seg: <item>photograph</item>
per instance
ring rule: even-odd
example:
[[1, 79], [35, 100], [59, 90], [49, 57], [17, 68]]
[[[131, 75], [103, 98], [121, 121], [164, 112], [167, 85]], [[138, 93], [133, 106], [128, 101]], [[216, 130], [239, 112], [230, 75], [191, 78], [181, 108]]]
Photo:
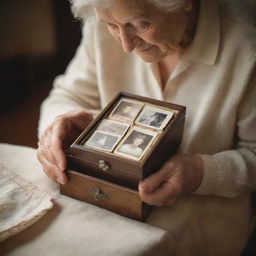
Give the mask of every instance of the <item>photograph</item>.
[[150, 131], [136, 127], [132, 129], [129, 132], [119, 144], [117, 148], [114, 152], [115, 153], [126, 157], [135, 159], [136, 160], [140, 160], [144, 155], [152, 144], [155, 138], [157, 137], [158, 133], [156, 132]]
[[91, 137], [86, 141], [84, 145], [94, 148], [110, 152], [112, 152], [115, 147], [120, 140], [121, 138], [120, 136], [112, 135], [105, 133], [97, 131], [95, 131]]
[[174, 113], [173, 112], [166, 109], [150, 106], [145, 106], [138, 117], [135, 122], [138, 126], [139, 125], [155, 129], [159, 130], [163, 130], [172, 118], [174, 115]]
[[141, 103], [137, 101], [131, 100], [124, 98], [120, 100], [117, 105], [112, 112], [109, 117], [110, 119], [120, 121], [127, 121], [131, 122], [134, 121], [143, 107], [143, 103]]
[[97, 129], [97, 131], [99, 131], [113, 135], [120, 136], [122, 137], [126, 132], [129, 127], [129, 124], [125, 123], [123, 123], [116, 121], [112, 120], [104, 119], [100, 124]]

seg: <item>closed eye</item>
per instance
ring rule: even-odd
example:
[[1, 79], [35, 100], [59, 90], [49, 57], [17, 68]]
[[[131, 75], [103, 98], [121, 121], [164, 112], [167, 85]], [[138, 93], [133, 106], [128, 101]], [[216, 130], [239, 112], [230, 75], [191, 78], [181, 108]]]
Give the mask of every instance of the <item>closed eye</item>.
[[145, 21], [138, 21], [136, 25], [137, 25], [138, 28], [145, 29], [149, 27], [150, 27], [151, 24], [149, 22]]
[[112, 23], [107, 23], [108, 26], [113, 29], [117, 29], [118, 27], [118, 26]]

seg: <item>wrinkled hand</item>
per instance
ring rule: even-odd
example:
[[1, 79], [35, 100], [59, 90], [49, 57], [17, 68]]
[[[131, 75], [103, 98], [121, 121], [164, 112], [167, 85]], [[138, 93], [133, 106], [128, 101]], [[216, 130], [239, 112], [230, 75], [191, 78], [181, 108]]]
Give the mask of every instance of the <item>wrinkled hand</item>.
[[63, 184], [67, 183], [67, 178], [64, 172], [66, 168], [67, 163], [66, 162], [65, 153], [70, 145], [76, 138], [89, 124], [93, 119], [92, 115], [90, 112], [83, 110], [75, 110], [67, 113], [56, 117], [52, 124], [46, 129], [44, 133], [41, 137], [38, 143], [37, 157], [42, 165], [44, 170], [48, 177], [57, 182]]
[[153, 174], [140, 182], [139, 186], [139, 190], [140, 196], [142, 200], [150, 205], [163, 206], [168, 206], [175, 204], [183, 194], [184, 192], [196, 190], [200, 185], [202, 181], [203, 175], [203, 161], [200, 155], [187, 155], [179, 154], [174, 156], [168, 161], [164, 165], [159, 171]]

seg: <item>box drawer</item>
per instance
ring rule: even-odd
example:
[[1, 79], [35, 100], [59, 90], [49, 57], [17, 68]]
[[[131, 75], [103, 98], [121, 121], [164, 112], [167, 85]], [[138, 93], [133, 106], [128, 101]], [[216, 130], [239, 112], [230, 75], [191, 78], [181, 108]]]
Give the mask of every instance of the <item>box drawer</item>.
[[68, 183], [64, 185], [60, 185], [60, 192], [65, 195], [72, 197], [76, 199], [84, 201], [114, 212], [127, 217], [143, 221], [149, 213], [150, 207], [144, 203], [140, 199], [138, 191], [130, 189], [126, 187], [122, 186], [93, 177], [70, 170], [67, 171], [68, 179]]

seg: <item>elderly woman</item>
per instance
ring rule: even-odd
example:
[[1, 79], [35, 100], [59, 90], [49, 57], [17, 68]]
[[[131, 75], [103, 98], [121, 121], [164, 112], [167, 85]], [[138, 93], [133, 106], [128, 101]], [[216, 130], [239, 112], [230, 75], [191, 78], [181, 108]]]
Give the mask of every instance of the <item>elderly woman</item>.
[[230, 255], [234, 256], [240, 254], [252, 230], [254, 220], [251, 205], [251, 191], [256, 188], [256, 82], [255, 61], [256, 40], [255, 29], [226, 15], [219, 7], [216, 0], [101, 0], [78, 0], [73, 2], [73, 8], [78, 16], [86, 16], [82, 40], [75, 56], [64, 75], [57, 78], [50, 95], [42, 105], [39, 132], [40, 136], [38, 157], [47, 175], [63, 185], [67, 180], [64, 171], [66, 167], [65, 151], [72, 141], [91, 121], [95, 112], [103, 107], [120, 91], [125, 91], [140, 95], [184, 105], [188, 108], [183, 139], [177, 154], [166, 162], [160, 170], [139, 183], [139, 190], [142, 200], [149, 204], [158, 206], [149, 217], [148, 222], [169, 230], [175, 239], [175, 249], [178, 255]]

